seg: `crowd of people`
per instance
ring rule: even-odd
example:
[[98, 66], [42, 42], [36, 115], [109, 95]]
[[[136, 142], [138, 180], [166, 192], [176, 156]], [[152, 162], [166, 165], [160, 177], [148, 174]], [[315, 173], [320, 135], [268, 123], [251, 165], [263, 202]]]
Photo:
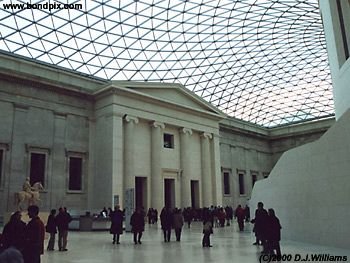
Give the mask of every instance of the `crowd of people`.
[[[221, 207], [212, 206], [208, 208], [195, 209], [187, 207], [182, 210], [177, 208], [173, 209], [166, 207], [162, 209], [159, 216], [161, 228], [163, 232], [164, 242], [170, 242], [172, 229], [174, 229], [177, 243], [181, 241], [181, 233], [185, 222], [189, 229], [192, 221], [202, 221], [203, 229], [202, 247], [211, 247], [210, 237], [215, 227], [221, 227], [230, 226], [234, 217], [237, 221], [240, 232], [244, 230], [244, 222], [249, 222], [254, 224], [253, 232], [255, 233], [256, 241], [253, 245], [262, 245], [263, 248], [262, 253], [281, 255], [281, 251], [279, 243], [281, 236], [281, 225], [272, 208], [265, 210], [262, 202], [259, 202], [255, 214], [254, 218], [250, 221], [250, 211], [248, 205], [244, 208], [239, 204], [235, 210], [231, 206]], [[39, 208], [36, 206], [28, 206], [28, 215], [31, 220], [26, 225], [21, 219], [21, 212], [18, 211], [12, 214], [10, 220], [4, 227], [0, 241], [0, 248], [3, 252], [0, 256], [0, 263], [2, 262], [1, 257], [17, 256], [23, 259], [16, 262], [35, 263], [40, 262], [40, 256], [44, 251], [44, 245], [45, 231], [50, 235], [47, 246], [47, 251], [54, 251], [56, 236], [58, 232], [58, 247], [59, 251], [67, 251], [67, 240], [69, 224], [72, 219], [66, 208], [60, 208], [56, 216], [56, 210], [52, 208], [45, 227], [39, 216]], [[156, 209], [150, 208], [146, 214], [143, 208], [138, 207], [134, 212], [130, 218], [131, 232], [133, 232], [133, 240], [135, 245], [142, 244], [141, 238], [145, 229], [145, 218], [148, 218], [148, 224], [157, 224], [158, 218], [158, 213]], [[124, 213], [118, 205], [113, 209], [104, 209], [104, 216], [108, 216], [111, 221], [110, 232], [113, 236], [112, 244], [120, 244], [120, 237], [123, 233], [125, 217]]]
[[[254, 224], [253, 230], [256, 236], [256, 242], [252, 245], [262, 245], [263, 249], [262, 253], [268, 253], [272, 254], [276, 251], [277, 256], [281, 254], [279, 245], [280, 237], [280, 231], [281, 227], [278, 218], [276, 217], [273, 208], [267, 212], [263, 207], [263, 203], [259, 201], [258, 207], [255, 213], [255, 218], [250, 221], [250, 209], [247, 205], [244, 208], [239, 204], [235, 210], [231, 206], [222, 207], [212, 206], [208, 208], [197, 209], [188, 207], [182, 210], [177, 208], [171, 209], [165, 206], [161, 211], [159, 218], [161, 227], [163, 234], [164, 242], [170, 242], [172, 229], [174, 229], [177, 243], [181, 241], [181, 235], [184, 222], [190, 228], [192, 221], [201, 221], [203, 225], [203, 232], [202, 247], [211, 247], [210, 240], [210, 236], [213, 232], [213, 228], [218, 227], [230, 226], [232, 222], [233, 218], [237, 220], [239, 231], [244, 231], [244, 226], [245, 222]], [[130, 223], [134, 234], [134, 244], [142, 244], [141, 239], [145, 224], [145, 217], [148, 217], [148, 224], [156, 224], [158, 220], [158, 213], [156, 209], [150, 207], [146, 215], [143, 208], [137, 208], [131, 217]], [[109, 215], [112, 221], [110, 232], [113, 236], [113, 244], [120, 244], [120, 236], [123, 232], [123, 222], [124, 218], [123, 211], [117, 206], [114, 211], [110, 210]]]

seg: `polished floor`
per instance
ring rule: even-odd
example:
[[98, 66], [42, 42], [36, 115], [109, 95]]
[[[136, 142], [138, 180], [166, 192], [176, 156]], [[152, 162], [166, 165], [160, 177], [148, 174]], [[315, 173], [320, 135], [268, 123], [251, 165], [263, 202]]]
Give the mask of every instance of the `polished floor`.
[[[170, 243], [163, 243], [162, 232], [157, 225], [147, 226], [143, 236], [141, 245], [134, 245], [131, 233], [124, 233], [121, 238], [121, 244], [117, 245], [112, 245], [111, 235], [107, 232], [69, 232], [68, 252], [60, 252], [56, 250], [51, 252], [46, 251], [42, 258], [42, 262], [47, 263], [53, 263], [57, 262], [64, 263], [83, 263], [136, 262], [168, 263], [201, 262], [263, 262], [260, 252], [261, 247], [251, 245], [255, 238], [251, 231], [250, 226], [243, 232], [238, 232], [236, 224], [223, 228], [215, 228], [211, 240], [213, 247], [209, 248], [202, 248], [201, 242], [202, 236], [202, 225], [199, 223], [194, 223], [190, 229], [184, 228], [181, 242], [176, 242], [174, 232], [172, 235]], [[311, 262], [328, 262], [332, 259], [326, 256], [328, 255], [346, 257], [347, 261], [337, 261], [340, 262], [350, 262], [350, 250], [344, 250], [293, 242], [281, 241], [282, 253], [286, 255], [285, 262], [299, 262], [299, 259], [306, 259], [306, 255], [327, 255], [318, 261]]]

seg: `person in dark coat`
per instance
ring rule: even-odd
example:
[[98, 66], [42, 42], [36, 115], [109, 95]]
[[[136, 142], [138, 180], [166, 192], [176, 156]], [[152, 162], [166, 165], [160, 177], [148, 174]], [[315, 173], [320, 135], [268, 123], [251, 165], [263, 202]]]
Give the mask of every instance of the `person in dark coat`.
[[48, 218], [46, 226], [46, 232], [50, 234], [50, 237], [47, 248], [48, 251], [53, 251], [54, 249], [55, 240], [55, 236], [57, 232], [57, 228], [55, 214], [56, 216], [56, 210], [54, 209], [52, 209]]
[[24, 261], [26, 263], [40, 263], [40, 258], [44, 251], [45, 228], [44, 224], [38, 216], [39, 212], [39, 208], [35, 205], [28, 206], [28, 215], [31, 219], [27, 225], [25, 229], [25, 238]]
[[176, 240], [177, 241], [179, 242], [181, 240], [181, 236], [182, 228], [184, 224], [184, 220], [182, 214], [181, 209], [176, 208], [173, 217], [173, 226], [175, 230]]
[[244, 209], [245, 211], [245, 221], [248, 222], [250, 221], [250, 209], [248, 205], [246, 205]]
[[141, 240], [142, 234], [144, 230], [145, 222], [144, 217], [144, 213], [141, 208], [137, 208], [135, 212], [132, 215], [130, 219], [130, 224], [132, 227], [131, 231], [133, 232], [133, 237], [135, 245], [137, 244], [141, 244], [142, 243]]
[[263, 253], [267, 253], [266, 234], [266, 225], [268, 214], [266, 210], [264, 208], [264, 204], [260, 201], [257, 206], [257, 208], [255, 212], [255, 218], [250, 222], [254, 223], [254, 226], [253, 231], [255, 232], [256, 238], [256, 242], [252, 245], [259, 245], [260, 240], [263, 246]]
[[281, 239], [281, 227], [279, 219], [276, 217], [274, 209], [270, 208], [269, 210], [268, 208], [267, 230], [267, 236], [266, 234], [267, 242], [267, 249], [269, 254], [274, 254], [274, 250], [276, 250], [276, 254], [277, 256], [281, 256], [280, 244], [279, 243]]
[[209, 210], [210, 209], [204, 208], [203, 213], [203, 233], [202, 246], [205, 247], [212, 247], [212, 245], [210, 243], [210, 235], [213, 234], [213, 218]]
[[67, 238], [68, 234], [69, 224], [72, 220], [72, 219], [69, 213], [65, 209], [61, 207], [60, 209], [59, 207], [59, 212], [57, 216], [56, 217], [56, 222], [58, 230], [58, 243], [59, 251], [67, 251]]
[[22, 220], [21, 222], [21, 213], [20, 211], [16, 211], [13, 215], [12, 213], [10, 220], [4, 227], [2, 235], [3, 249], [6, 249], [10, 247], [14, 247], [21, 252], [23, 252], [24, 246], [25, 245], [24, 240], [24, 236], [26, 225]]
[[116, 244], [120, 244], [120, 236], [123, 232], [123, 213], [120, 209], [120, 205], [116, 205], [114, 211], [110, 212], [111, 224], [110, 232], [113, 236], [113, 244], [118, 243]]
[[173, 224], [173, 215], [169, 207], [164, 207], [161, 212], [160, 217], [161, 223], [161, 227], [163, 231], [164, 238], [164, 242], [170, 242], [171, 233], [171, 229]]
[[148, 224], [153, 224], [153, 208], [149, 208], [147, 214], [148, 220]]
[[184, 221], [187, 222], [187, 225], [189, 229], [191, 224], [192, 219], [192, 215], [191, 208], [189, 207], [185, 208], [184, 207], [183, 213]]
[[233, 210], [231, 206], [227, 206], [225, 207], [226, 221], [226, 226], [230, 226], [232, 218], [233, 218]]

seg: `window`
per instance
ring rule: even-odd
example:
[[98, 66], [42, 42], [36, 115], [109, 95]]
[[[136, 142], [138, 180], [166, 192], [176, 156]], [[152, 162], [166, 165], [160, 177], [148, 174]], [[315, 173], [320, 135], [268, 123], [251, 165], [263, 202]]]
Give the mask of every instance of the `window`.
[[68, 190], [75, 191], [82, 191], [82, 177], [83, 159], [80, 157], [69, 157], [69, 167]]
[[238, 174], [239, 178], [239, 189], [240, 195], [244, 195], [245, 194], [244, 179], [244, 174], [242, 173], [240, 173]]
[[254, 186], [254, 185], [257, 180], [257, 174], [252, 174], [252, 186]]
[[34, 183], [39, 182], [45, 187], [45, 183], [46, 163], [46, 155], [45, 153], [41, 153], [31, 152], [30, 155], [30, 172], [29, 176], [31, 185], [36, 184]]
[[164, 133], [164, 148], [174, 148], [174, 136], [172, 134], [168, 134]]
[[225, 172], [223, 173], [224, 187], [224, 193], [225, 195], [229, 195], [230, 193], [230, 176], [229, 172]]
[[339, 23], [341, 34], [341, 41], [342, 41], [345, 58], [346, 61], [349, 57], [350, 41], [350, 1], [338, 0], [335, 2], [337, 3], [337, 7], [339, 19]]

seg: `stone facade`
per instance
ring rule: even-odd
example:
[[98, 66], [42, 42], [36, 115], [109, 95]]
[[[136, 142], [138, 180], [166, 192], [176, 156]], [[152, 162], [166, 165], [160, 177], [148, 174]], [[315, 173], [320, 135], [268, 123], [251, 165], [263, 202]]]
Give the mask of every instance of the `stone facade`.
[[[228, 175], [229, 180], [227, 188], [223, 187], [223, 205], [232, 205], [235, 207], [239, 204], [246, 205], [249, 201], [255, 181], [261, 180], [267, 178], [280, 157], [285, 152], [296, 147], [316, 140], [320, 138], [334, 122], [334, 118], [324, 120], [270, 129], [265, 129], [252, 124], [232, 119], [226, 119], [220, 122], [220, 143], [221, 161], [222, 181], [224, 182], [224, 177]], [[243, 178], [241, 182], [239, 177]]]
[[[176, 207], [245, 204], [250, 195], [252, 187], [252, 176], [256, 174], [256, 180], [262, 179], [269, 174], [281, 152], [307, 141], [313, 140], [325, 131], [329, 123], [317, 128], [307, 125], [298, 133], [293, 133], [289, 130], [268, 130], [227, 117], [217, 109], [180, 85], [174, 84], [143, 83], [120, 81], [108, 82], [6, 54], [0, 54], [0, 75], [0, 156], [1, 160], [0, 189], [0, 214], [16, 209], [14, 202], [14, 193], [20, 190], [26, 177], [42, 180], [45, 190], [41, 192], [42, 210], [65, 206], [78, 211], [99, 211], [103, 206], [110, 207], [117, 203], [124, 205], [125, 191], [130, 188], [134, 189], [135, 205], [160, 209], [166, 204]], [[239, 194], [239, 172], [244, 174], [245, 194]], [[230, 185], [230, 194], [224, 194], [227, 180]], [[228, 172], [229, 176], [224, 180], [224, 174]]]

